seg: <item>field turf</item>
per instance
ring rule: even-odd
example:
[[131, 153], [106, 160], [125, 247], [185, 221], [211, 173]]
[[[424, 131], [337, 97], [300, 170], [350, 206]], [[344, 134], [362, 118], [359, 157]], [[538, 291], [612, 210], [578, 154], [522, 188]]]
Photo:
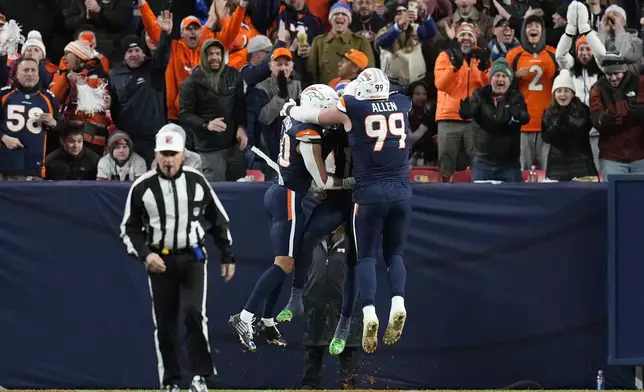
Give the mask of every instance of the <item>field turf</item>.
[[[482, 390], [471, 390], [467, 389], [453, 390], [442, 389], [426, 390], [371, 390], [367, 389], [351, 390], [345, 390], [336, 389], [332, 390], [315, 390], [319, 392], [336, 392], [340, 391], [353, 392], [483, 392], [506, 391], [521, 392], [519, 391], [532, 392], [538, 390], [544, 392], [588, 392], [593, 390], [546, 390], [542, 389], [520, 390], [514, 390], [502, 389], [496, 390], [492, 389]], [[80, 390], [57, 390], [53, 389], [49, 390], [18, 390], [12, 389], [11, 392], [21, 391], [54, 392], [60, 392], [64, 391], [73, 392], [151, 392], [158, 392], [161, 390], [138, 390], [134, 389], [128, 390], [98, 390], [94, 389]], [[248, 390], [210, 389], [210, 391], [223, 392], [264, 392], [268, 391], [275, 392], [300, 392], [305, 391], [300, 389], [286, 390], [271, 389], [253, 390], [254, 389]], [[619, 392], [621, 390], [610, 390], [615, 392]]]

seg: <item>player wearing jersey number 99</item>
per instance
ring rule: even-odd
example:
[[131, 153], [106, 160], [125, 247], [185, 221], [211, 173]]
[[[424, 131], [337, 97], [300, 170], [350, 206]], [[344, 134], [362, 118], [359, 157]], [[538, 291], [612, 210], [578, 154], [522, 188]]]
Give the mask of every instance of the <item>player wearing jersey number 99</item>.
[[32, 59], [22, 58], [17, 67], [16, 80], [13, 85], [0, 89], [0, 180], [13, 179], [23, 179], [29, 177], [44, 177], [44, 163], [47, 152], [45, 147], [48, 133], [54, 131], [59, 131], [60, 127], [58, 104], [54, 96], [48, 91], [43, 91], [40, 84], [38, 70], [38, 63]]
[[[406, 238], [406, 231], [410, 220], [412, 191], [409, 182], [409, 148], [406, 142], [409, 121], [408, 114], [411, 109], [411, 100], [405, 96], [389, 93], [390, 81], [379, 68], [370, 68], [363, 71], [355, 81], [355, 90], [343, 95], [336, 106], [324, 110], [296, 107], [288, 102], [282, 110], [295, 120], [325, 125], [343, 125], [351, 152], [356, 183], [353, 193], [354, 209], [352, 225], [355, 238], [358, 263], [356, 269], [363, 308], [363, 349], [370, 354], [377, 349], [379, 324], [375, 308], [377, 283], [376, 274], [376, 260], [380, 250], [387, 265], [387, 274], [392, 297], [389, 320], [383, 340], [387, 344], [393, 344], [400, 339], [407, 315], [404, 303], [406, 272], [402, 254]], [[344, 349], [348, 332], [348, 318], [343, 313], [330, 346], [332, 353], [338, 354]], [[353, 295], [355, 290], [347, 290]]]

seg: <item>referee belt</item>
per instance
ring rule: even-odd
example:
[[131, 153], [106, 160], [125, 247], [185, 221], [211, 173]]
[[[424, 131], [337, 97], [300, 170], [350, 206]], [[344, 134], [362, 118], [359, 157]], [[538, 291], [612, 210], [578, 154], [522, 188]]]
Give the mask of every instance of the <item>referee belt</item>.
[[193, 249], [191, 248], [176, 249], [160, 248], [151, 248], [152, 251], [161, 255], [179, 255], [190, 254], [194, 254]]

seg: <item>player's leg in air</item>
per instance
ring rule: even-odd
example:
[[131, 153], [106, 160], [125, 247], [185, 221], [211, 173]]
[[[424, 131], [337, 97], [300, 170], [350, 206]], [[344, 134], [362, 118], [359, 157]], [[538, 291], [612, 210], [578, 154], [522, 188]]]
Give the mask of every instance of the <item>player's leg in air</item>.
[[376, 263], [378, 251], [381, 247], [381, 238], [384, 228], [385, 219], [388, 214], [387, 207], [389, 203], [369, 204], [361, 205], [355, 204], [353, 218], [353, 229], [356, 243], [357, 263], [356, 269], [359, 285], [359, 290], [363, 308], [363, 328], [362, 345], [365, 352], [372, 353], [376, 351], [378, 343], [378, 335], [379, 321], [376, 314], [375, 301], [377, 286]]
[[347, 224], [346, 234], [350, 244], [347, 256], [347, 267], [343, 290], [343, 294], [341, 311], [341, 315], [335, 330], [333, 338], [329, 346], [329, 353], [332, 355], [339, 355], [344, 351], [349, 334], [353, 314], [359, 293], [358, 286], [358, 279], [356, 270], [357, 256], [355, 246], [355, 240], [351, 218], [353, 209], [350, 205], [346, 210]]
[[400, 339], [407, 315], [404, 303], [404, 297], [406, 281], [406, 268], [402, 257], [406, 240], [407, 230], [411, 217], [411, 204], [409, 199], [401, 201], [390, 203], [389, 213], [386, 220], [383, 235], [383, 254], [387, 267], [387, 276], [392, 296], [390, 312], [388, 324], [383, 339], [384, 343], [390, 345], [395, 343]]
[[304, 217], [302, 209], [302, 200], [304, 195], [292, 191], [280, 185], [274, 184], [266, 191], [264, 203], [269, 215], [271, 228], [270, 229], [275, 256], [274, 263], [262, 274], [241, 313], [231, 316], [229, 323], [242, 344], [250, 351], [256, 351], [256, 346], [254, 340], [254, 312], [262, 302], [266, 301], [262, 319], [262, 335], [268, 342], [282, 346], [286, 344], [276, 326], [272, 314], [273, 309], [280, 290], [286, 277], [293, 269], [295, 262], [295, 251], [301, 240]]
[[302, 294], [307, 275], [311, 262], [313, 250], [319, 239], [337, 229], [341, 224], [345, 222], [345, 213], [335, 200], [327, 198], [315, 206], [307, 222], [302, 239], [300, 248], [297, 253], [298, 257], [295, 264], [291, 294], [290, 298], [286, 306], [278, 315], [276, 319], [279, 322], [290, 322], [294, 316], [301, 316], [304, 312]]

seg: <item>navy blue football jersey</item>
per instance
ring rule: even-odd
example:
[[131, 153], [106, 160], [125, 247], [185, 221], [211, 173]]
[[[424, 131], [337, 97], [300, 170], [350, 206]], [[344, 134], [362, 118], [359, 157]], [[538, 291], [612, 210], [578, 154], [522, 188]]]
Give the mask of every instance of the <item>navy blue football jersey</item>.
[[412, 198], [411, 185], [409, 179], [409, 152], [411, 143], [410, 137], [408, 114], [411, 108], [411, 101], [409, 97], [395, 93], [390, 95], [388, 99], [375, 101], [365, 100], [357, 100], [354, 96], [344, 95], [337, 104], [338, 109], [347, 114], [351, 121], [352, 127], [348, 132], [348, 139], [353, 161], [353, 172], [356, 182], [353, 196], [354, 202], [365, 204], [399, 201]]
[[19, 139], [24, 147], [10, 150], [0, 142], [0, 172], [36, 176], [41, 176], [46, 153], [45, 149], [47, 130], [36, 119], [42, 113], [50, 113], [54, 118], [58, 118], [58, 104], [53, 94], [48, 91], [37, 91], [26, 93], [11, 87], [6, 87], [0, 90], [0, 133]]
[[298, 122], [287, 116], [282, 123], [280, 150], [278, 158], [278, 164], [280, 168], [281, 178], [278, 179], [280, 185], [299, 193], [307, 193], [311, 185], [312, 177], [307, 169], [303, 158], [297, 150], [298, 143], [322, 143], [323, 128], [318, 125], [307, 124]]

